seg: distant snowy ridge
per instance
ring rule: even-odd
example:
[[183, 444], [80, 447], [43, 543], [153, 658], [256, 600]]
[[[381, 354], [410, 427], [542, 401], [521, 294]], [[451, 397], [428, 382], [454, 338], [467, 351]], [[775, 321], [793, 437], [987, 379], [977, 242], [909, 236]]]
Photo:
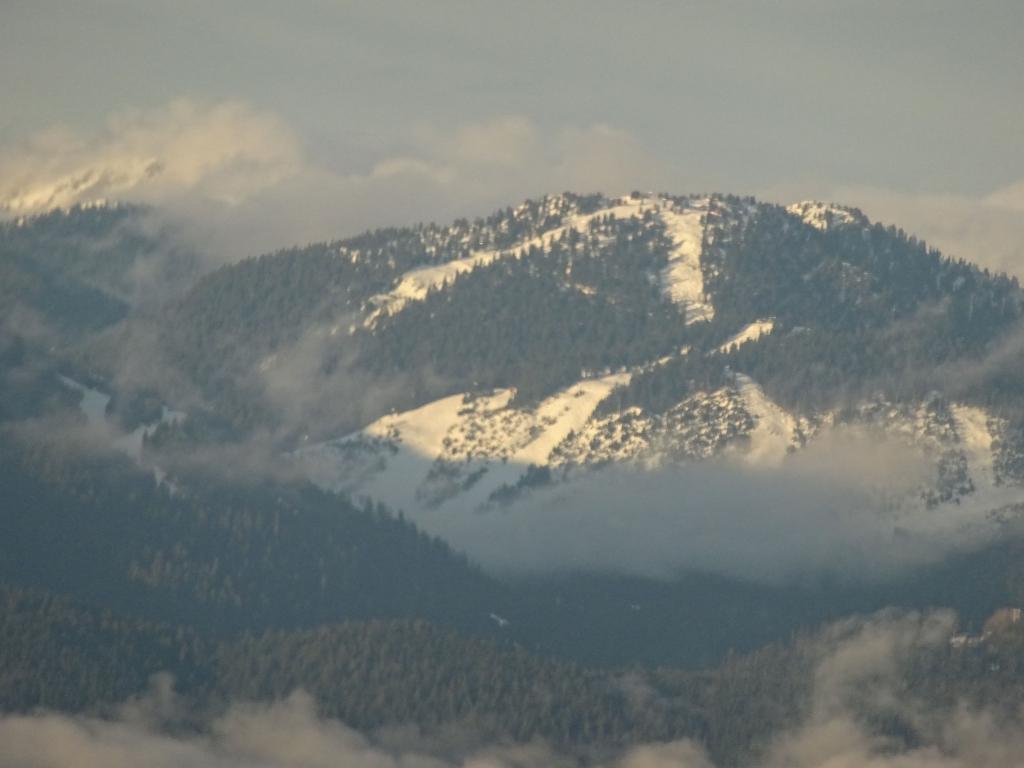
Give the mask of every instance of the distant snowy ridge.
[[87, 208], [108, 206], [106, 197], [131, 190], [143, 182], [160, 174], [163, 169], [162, 162], [152, 157], [123, 158], [119, 163], [101, 168], [87, 168], [32, 187], [13, 190], [0, 200], [0, 209], [16, 214], [34, 214], [57, 209], [68, 209], [77, 205]]

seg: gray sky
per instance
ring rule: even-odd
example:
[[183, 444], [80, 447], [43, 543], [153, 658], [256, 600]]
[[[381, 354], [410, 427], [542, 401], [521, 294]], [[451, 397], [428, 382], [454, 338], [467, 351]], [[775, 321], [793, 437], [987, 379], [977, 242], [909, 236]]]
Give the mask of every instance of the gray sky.
[[[95, 190], [210, 210], [196, 201], [207, 197], [226, 207], [219, 218], [252, 233], [254, 220], [264, 225], [245, 249], [346, 234], [371, 226], [480, 213], [530, 195], [569, 188], [619, 193], [634, 188], [752, 193], [780, 201], [813, 195], [861, 205], [871, 215], [917, 231], [960, 255], [1023, 272], [1024, 204], [1024, 4], [1016, 0], [805, 0], [618, 2], [558, 0], [395, 2], [220, 0], [1, 0], [0, 16], [0, 168], [6, 178], [5, 197], [39, 189], [90, 167], [152, 156], [169, 169], [158, 185], [135, 183], [131, 170]], [[223, 146], [239, 134], [248, 150], [226, 154]], [[166, 133], [194, 130], [184, 149]]]

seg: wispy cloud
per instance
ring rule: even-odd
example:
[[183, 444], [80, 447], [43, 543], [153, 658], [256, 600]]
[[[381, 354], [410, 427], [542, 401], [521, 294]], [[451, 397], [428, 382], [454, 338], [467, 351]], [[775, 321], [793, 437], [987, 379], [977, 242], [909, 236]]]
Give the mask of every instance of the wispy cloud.
[[128, 110], [112, 115], [101, 134], [85, 137], [62, 127], [46, 130], [18, 145], [0, 150], [0, 202], [10, 211], [23, 215], [100, 199], [125, 197], [146, 202], [159, 202], [185, 192], [228, 204], [236, 203], [301, 171], [303, 153], [292, 131], [277, 117], [236, 101], [204, 106], [183, 98], [156, 110]]
[[510, 508], [479, 509], [458, 497], [435, 509], [406, 509], [406, 513], [423, 529], [442, 538], [491, 570], [513, 576], [576, 570], [617, 572], [653, 578], [672, 578], [691, 570], [762, 583], [787, 584], [826, 575], [852, 583], [886, 580], [949, 555], [981, 546], [999, 532], [983, 501], [928, 510], [918, 494], [936, 470], [919, 449], [874, 431], [847, 426], [823, 430], [804, 449], [787, 457], [779, 467], [756, 467], [726, 458], [653, 470], [612, 466], [524, 494]]
[[[161, 766], [219, 768], [302, 766], [306, 768], [527, 768], [592, 765], [608, 768], [713, 768], [713, 763], [701, 746], [687, 739], [634, 746], [617, 755], [595, 756], [594, 745], [584, 745], [585, 753], [555, 750], [542, 742], [481, 744], [479, 735], [455, 728], [445, 739], [410, 728], [390, 728], [370, 736], [318, 715], [314, 699], [300, 691], [275, 702], [235, 703], [206, 723], [175, 695], [170, 678], [161, 674], [146, 695], [126, 702], [111, 719], [46, 713], [0, 718], [0, 764], [30, 768]], [[960, 703], [948, 707], [917, 697], [903, 685], [905, 665], [918, 653], [933, 651], [948, 642], [956, 618], [946, 611], [925, 614], [885, 612], [871, 617], [848, 619], [825, 630], [807, 651], [815, 670], [801, 720], [770, 736], [754, 763], [765, 768], [996, 768], [1017, 764], [1024, 749], [1024, 732], [1018, 719]], [[914, 737], [902, 740], [878, 727], [879, 722], [903, 722]], [[181, 725], [201, 722], [199, 731]]]
[[219, 262], [291, 245], [349, 235], [368, 228], [483, 214], [526, 197], [564, 189], [625, 191], [637, 187], [654, 187], [663, 181], [658, 164], [631, 135], [602, 123], [544, 131], [531, 119], [518, 115], [501, 115], [444, 130], [424, 121], [408, 129], [407, 150], [374, 159], [363, 169], [335, 169], [317, 161], [297, 133], [280, 116], [242, 102], [205, 104], [183, 98], [154, 110], [126, 110], [111, 116], [99, 134], [88, 136], [63, 128], [48, 129], [14, 146], [0, 147], [0, 209], [19, 216], [101, 199], [137, 201], [156, 205], [192, 224], [192, 233]]

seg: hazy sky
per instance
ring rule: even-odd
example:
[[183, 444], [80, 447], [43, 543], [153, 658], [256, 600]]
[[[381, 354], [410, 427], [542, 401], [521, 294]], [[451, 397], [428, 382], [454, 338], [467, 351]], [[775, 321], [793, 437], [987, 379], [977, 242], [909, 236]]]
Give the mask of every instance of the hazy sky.
[[[680, 0], [676, 2], [474, 1], [386, 2], [227, 0], [1, 0], [0, 22], [0, 167], [21, 191], [81, 170], [89, 154], [123, 158], [126, 132], [133, 151], [170, 152], [155, 124], [242, 135], [254, 148], [240, 160], [206, 155], [173, 177], [178, 190], [198, 188], [229, 206], [258, 196], [283, 210], [278, 238], [341, 235], [372, 225], [476, 213], [567, 186], [617, 193], [633, 188], [754, 193], [773, 199], [829, 197], [864, 206], [870, 215], [900, 223], [967, 255], [1016, 268], [1024, 232], [1024, 4], [1018, 0]], [[209, 116], [227, 103], [235, 110], [227, 120]], [[211, 178], [230, 164], [230, 182]], [[165, 167], [181, 168], [179, 160], [159, 156]], [[193, 136], [189, 151], [211, 143]]]

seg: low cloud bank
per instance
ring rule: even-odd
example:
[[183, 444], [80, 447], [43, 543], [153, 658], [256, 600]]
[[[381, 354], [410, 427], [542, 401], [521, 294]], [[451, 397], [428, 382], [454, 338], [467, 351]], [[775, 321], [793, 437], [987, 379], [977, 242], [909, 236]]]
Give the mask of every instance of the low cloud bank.
[[[301, 691], [277, 702], [235, 704], [199, 729], [183, 727], [190, 714], [175, 696], [168, 676], [157, 676], [148, 695], [125, 703], [111, 719], [48, 713], [0, 718], [0, 766], [35, 768], [167, 766], [199, 768], [233, 768], [243, 766], [325, 768], [539, 768], [543, 766], [597, 765], [607, 768], [715, 768], [702, 746], [688, 740], [635, 746], [619, 754], [596, 759], [591, 748], [586, 754], [557, 751], [541, 742], [480, 745], [469, 732], [457, 739], [431, 737], [413, 728], [396, 728], [367, 737], [338, 721], [317, 716], [315, 702]], [[838, 623], [822, 634], [812, 690], [801, 722], [773, 736], [752, 764], [765, 768], [997, 768], [1018, 764], [1024, 749], [1024, 724], [1013, 718], [966, 706], [938, 707], [910, 696], [901, 684], [900, 668], [915, 654], [947, 643], [955, 618], [948, 612], [898, 614], [892, 612]], [[900, 722], [899, 735], [886, 734], [880, 723]]]
[[916, 449], [855, 427], [828, 431], [777, 467], [758, 467], [723, 459], [652, 471], [613, 466], [569, 482], [534, 490], [509, 506], [474, 509], [455, 500], [440, 508], [412, 511], [412, 519], [426, 531], [440, 536], [490, 569], [514, 575], [565, 570], [607, 570], [667, 579], [687, 569], [761, 582], [784, 583], [827, 575], [850, 581], [882, 580], [914, 567], [934, 562], [953, 552], [982, 545], [998, 532], [982, 499], [928, 509], [918, 494], [933, 468]]
[[[234, 768], [257, 766], [265, 768], [456, 768], [527, 768], [578, 764], [575, 760], [554, 751], [542, 743], [449, 747], [438, 754], [428, 738], [413, 745], [415, 729], [401, 729], [401, 737], [371, 739], [338, 721], [318, 717], [313, 699], [300, 690], [282, 701], [262, 704], [234, 704], [201, 733], [178, 734], [163, 717], [153, 717], [152, 697], [162, 695], [160, 690], [141, 701], [128, 703], [114, 720], [47, 714], [0, 719], [0, 766], [27, 768], [151, 767]], [[640, 748], [615, 765], [626, 768], [708, 765], [698, 748], [686, 742]]]
[[[407, 471], [390, 470], [389, 487], [377, 485], [377, 500], [401, 510], [423, 530], [440, 537], [491, 571], [515, 576], [564, 571], [609, 571], [655, 578], [671, 578], [690, 570], [763, 583], [783, 584], [829, 576], [849, 582], [881, 581], [984, 545], [1005, 529], [992, 512], [1021, 501], [1014, 486], [986, 486], [983, 465], [967, 467], [978, 487], [959, 501], [929, 508], [921, 497], [937, 480], [937, 457], [877, 429], [847, 425], [823, 429], [803, 448], [772, 465], [752, 465], [739, 456], [648, 470], [623, 465], [606, 467], [563, 482], [526, 488], [505, 507], [498, 503], [480, 508], [494, 473], [514, 478], [528, 469], [497, 464], [480, 481], [436, 507], [414, 503], [417, 484], [432, 471], [436, 456], [409, 454]], [[357, 371], [343, 359], [330, 371], [322, 363], [332, 341], [331, 327], [316, 327], [256, 371], [267, 402], [279, 419], [277, 427], [252, 433], [245, 441], [149, 450], [143, 458], [170, 473], [212, 469], [236, 479], [265, 476], [287, 479], [316, 475], [315, 466], [287, 451], [341, 432], [390, 407], [399, 406], [410, 382], [401, 378], [380, 379]], [[55, 418], [32, 423], [28, 436], [95, 451], [126, 443], [128, 436], [102, 416], [86, 426]], [[120, 368], [118, 386], [143, 383], [166, 369], [141, 363]], [[149, 360], [145, 335], [122, 344], [128, 363]], [[1020, 348], [1018, 344], [994, 352], [993, 370]], [[184, 397], [169, 402], [177, 409], [191, 412], [197, 403]], [[946, 379], [952, 383], [960, 375], [950, 369]], [[173, 370], [165, 371], [163, 381], [172, 382]], [[962, 374], [979, 375], [986, 365]]]
[[[924, 614], [884, 612], [867, 620], [853, 619], [835, 624], [822, 638], [828, 650], [816, 668], [809, 710], [802, 724], [775, 737], [762, 762], [768, 768], [787, 766], [794, 768], [963, 768], [981, 768], [1016, 765], [1024, 751], [1024, 731], [1018, 718], [972, 708], [962, 703], [947, 709], [907, 694], [900, 669], [918, 652], [946, 644], [955, 624], [954, 614], [944, 611]], [[888, 735], [878, 724], [899, 723]]]

